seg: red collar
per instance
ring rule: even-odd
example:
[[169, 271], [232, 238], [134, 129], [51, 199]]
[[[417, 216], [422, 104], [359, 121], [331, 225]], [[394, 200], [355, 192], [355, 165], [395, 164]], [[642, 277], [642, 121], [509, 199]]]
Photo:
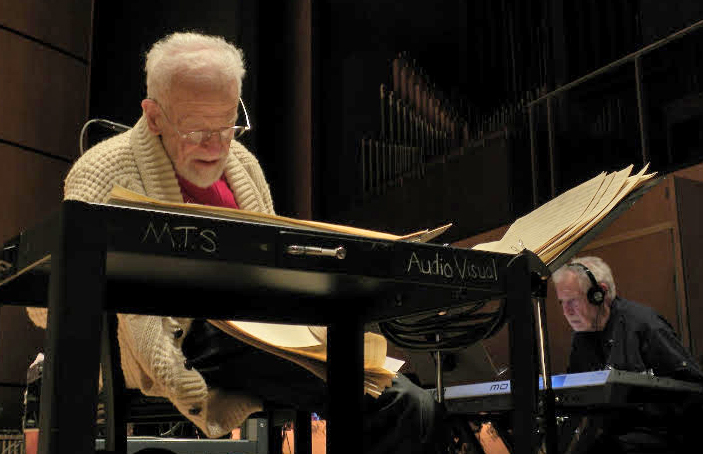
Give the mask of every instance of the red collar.
[[185, 202], [206, 205], [226, 207], [238, 209], [239, 207], [232, 191], [229, 187], [223, 174], [221, 178], [207, 188], [200, 188], [179, 175], [177, 177], [181, 192]]

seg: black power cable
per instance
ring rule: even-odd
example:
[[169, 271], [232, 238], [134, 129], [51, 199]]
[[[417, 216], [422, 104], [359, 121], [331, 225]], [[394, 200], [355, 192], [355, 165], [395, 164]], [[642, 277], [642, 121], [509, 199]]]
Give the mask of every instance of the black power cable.
[[476, 302], [458, 309], [453, 309], [418, 318], [400, 319], [379, 323], [380, 332], [392, 342], [401, 347], [414, 350], [435, 352], [462, 349], [493, 335], [503, 326], [506, 320], [506, 305], [505, 300], [495, 302], [498, 308], [489, 308], [489, 301]]

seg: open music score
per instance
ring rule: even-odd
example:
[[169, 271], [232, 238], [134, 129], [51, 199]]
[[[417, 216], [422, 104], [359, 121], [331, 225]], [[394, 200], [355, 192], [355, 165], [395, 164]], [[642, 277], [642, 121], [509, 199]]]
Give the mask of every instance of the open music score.
[[[327, 380], [327, 350], [326, 339], [322, 339], [326, 333], [322, 332], [322, 336], [316, 335], [325, 327], [314, 327], [309, 330], [307, 326], [299, 325], [288, 325], [228, 320], [208, 320], [208, 322], [241, 341], [300, 365], [323, 380]], [[364, 392], [374, 398], [380, 396], [384, 389], [392, 385], [392, 380], [405, 362], [386, 356], [387, 346], [386, 340], [383, 336], [368, 332], [364, 334]]]
[[558, 258], [560, 254], [605, 218], [621, 201], [652, 179], [657, 173], [646, 174], [649, 165], [645, 165], [636, 175], [630, 175], [634, 166], [631, 165], [621, 171], [610, 173], [603, 172], [597, 176], [567, 191], [515, 221], [500, 240], [476, 245], [473, 249], [511, 254], [515, 254], [524, 249], [532, 251], [547, 265]]
[[425, 229], [403, 235], [396, 235], [388, 233], [342, 225], [323, 222], [299, 219], [246, 210], [186, 203], [165, 202], [129, 190], [117, 185], [111, 191], [108, 203], [123, 206], [165, 210], [178, 213], [203, 215], [289, 227], [319, 231], [346, 234], [369, 238], [388, 240], [401, 240], [424, 243], [430, 241], [443, 233], [451, 227], [451, 223], [432, 229]]

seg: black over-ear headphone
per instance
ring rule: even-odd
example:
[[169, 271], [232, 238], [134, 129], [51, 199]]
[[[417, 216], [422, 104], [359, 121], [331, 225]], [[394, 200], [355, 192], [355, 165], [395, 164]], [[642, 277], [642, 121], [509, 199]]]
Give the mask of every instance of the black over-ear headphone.
[[602, 305], [605, 298], [605, 294], [602, 288], [599, 286], [597, 281], [592, 273], [586, 266], [581, 263], [571, 263], [567, 266], [581, 268], [585, 273], [589, 279], [591, 283], [591, 287], [587, 290], [587, 301], [591, 304], [598, 306]]

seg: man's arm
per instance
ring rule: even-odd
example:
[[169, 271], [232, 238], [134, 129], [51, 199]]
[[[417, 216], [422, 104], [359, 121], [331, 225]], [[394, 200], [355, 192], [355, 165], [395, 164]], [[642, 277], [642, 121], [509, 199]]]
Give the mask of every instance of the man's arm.
[[653, 370], [656, 375], [694, 382], [703, 382], [703, 371], [697, 362], [681, 342], [671, 326], [660, 317], [658, 317], [642, 342], [642, 357], [646, 365]]

